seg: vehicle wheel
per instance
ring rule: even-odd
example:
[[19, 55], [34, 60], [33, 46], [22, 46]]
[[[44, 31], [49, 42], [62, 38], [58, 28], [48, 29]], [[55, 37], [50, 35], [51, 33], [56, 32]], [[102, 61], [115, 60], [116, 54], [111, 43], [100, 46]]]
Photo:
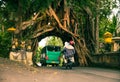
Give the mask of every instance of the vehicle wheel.
[[70, 64], [69, 68], [72, 69], [72, 66]]
[[46, 63], [42, 63], [42, 66], [47, 66], [47, 64]]
[[60, 65], [58, 64], [55, 65], [56, 67]]
[[68, 66], [66, 66], [66, 69], [68, 69]]
[[52, 64], [52, 67], [56, 66], [54, 65], [56, 64]]

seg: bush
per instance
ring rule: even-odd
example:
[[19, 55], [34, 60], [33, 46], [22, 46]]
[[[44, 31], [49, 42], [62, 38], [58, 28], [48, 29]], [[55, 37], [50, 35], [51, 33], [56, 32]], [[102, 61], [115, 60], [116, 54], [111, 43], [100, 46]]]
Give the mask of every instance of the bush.
[[7, 33], [3, 32], [5, 33], [0, 33], [0, 57], [8, 58], [9, 56], [10, 49], [11, 45], [11, 35], [8, 33]]

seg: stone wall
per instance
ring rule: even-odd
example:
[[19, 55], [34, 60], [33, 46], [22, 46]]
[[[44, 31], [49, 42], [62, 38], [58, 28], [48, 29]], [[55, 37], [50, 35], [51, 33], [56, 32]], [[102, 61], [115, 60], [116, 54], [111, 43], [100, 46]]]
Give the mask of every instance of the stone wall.
[[120, 52], [110, 52], [108, 53], [109, 52], [105, 53], [96, 54], [92, 56], [94, 64], [95, 63], [100, 64], [108, 66], [116, 67], [120, 67]]
[[32, 58], [33, 52], [23, 51], [25, 50], [20, 50], [18, 51], [11, 51], [9, 55], [10, 60], [21, 62], [28, 65], [33, 65]]

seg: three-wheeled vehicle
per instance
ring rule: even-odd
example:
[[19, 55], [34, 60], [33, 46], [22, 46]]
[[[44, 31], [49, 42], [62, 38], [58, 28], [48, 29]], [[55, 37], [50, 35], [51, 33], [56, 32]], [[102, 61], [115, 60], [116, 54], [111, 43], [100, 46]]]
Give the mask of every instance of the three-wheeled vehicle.
[[49, 46], [45, 46], [43, 49], [42, 48], [40, 61], [44, 67], [45, 66], [48, 64], [55, 65], [59, 65], [60, 61], [61, 51], [61, 47], [59, 46], [53, 46], [47, 45]]

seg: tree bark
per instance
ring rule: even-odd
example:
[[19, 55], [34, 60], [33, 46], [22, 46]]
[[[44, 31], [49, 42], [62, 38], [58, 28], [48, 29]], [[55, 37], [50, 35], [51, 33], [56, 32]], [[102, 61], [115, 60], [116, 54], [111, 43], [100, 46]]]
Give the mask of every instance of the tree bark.
[[96, 7], [97, 5], [96, 10], [96, 21], [95, 28], [96, 26], [95, 30], [96, 32], [95, 31], [96, 43], [96, 50], [95, 50], [97, 54], [99, 51], [99, 8], [100, 0], [96, 0]]

